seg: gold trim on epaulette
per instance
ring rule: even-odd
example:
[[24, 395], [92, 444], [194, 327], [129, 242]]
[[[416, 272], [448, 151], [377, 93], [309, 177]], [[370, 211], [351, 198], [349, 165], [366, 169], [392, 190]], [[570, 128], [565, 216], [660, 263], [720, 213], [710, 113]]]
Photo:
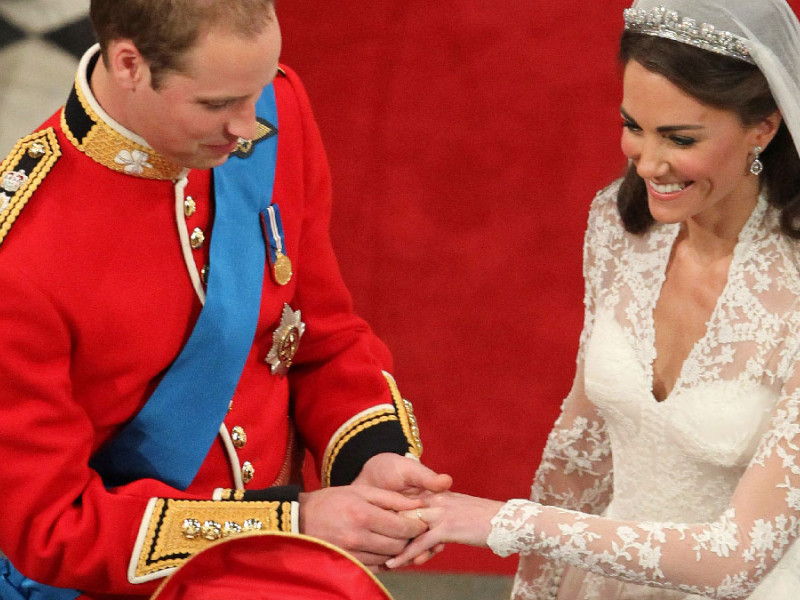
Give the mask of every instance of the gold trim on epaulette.
[[61, 150], [54, 128], [48, 128], [21, 139], [0, 166], [0, 245], [24, 207], [61, 155]]
[[351, 421], [347, 423], [345, 427], [339, 431], [337, 436], [330, 445], [323, 460], [323, 464], [321, 480], [323, 487], [328, 487], [331, 483], [330, 479], [334, 464], [339, 453], [346, 444], [354, 437], [365, 430], [382, 423], [399, 420], [393, 409], [389, 408], [383, 408], [376, 410], [367, 412], [355, 418]]
[[135, 142], [105, 123], [89, 104], [80, 86], [76, 83], [75, 90], [82, 108], [94, 124], [84, 138], [79, 140], [70, 128], [66, 118], [66, 110], [62, 110], [61, 123], [63, 131], [72, 144], [81, 151], [98, 163], [114, 171], [141, 178], [156, 180], [174, 180], [180, 178], [184, 168], [157, 154], [153, 149]]
[[150, 506], [143, 519], [139, 541], [133, 557], [131, 582], [143, 582], [165, 575], [185, 562], [192, 556], [220, 540], [240, 535], [252, 535], [270, 531], [292, 532], [292, 503], [276, 501], [198, 501], [157, 498]]
[[419, 459], [422, 455], [423, 449], [417, 420], [411, 402], [403, 398], [393, 377], [388, 373], [384, 371], [383, 374], [388, 384], [397, 413], [399, 419], [405, 436], [410, 446], [409, 451]]

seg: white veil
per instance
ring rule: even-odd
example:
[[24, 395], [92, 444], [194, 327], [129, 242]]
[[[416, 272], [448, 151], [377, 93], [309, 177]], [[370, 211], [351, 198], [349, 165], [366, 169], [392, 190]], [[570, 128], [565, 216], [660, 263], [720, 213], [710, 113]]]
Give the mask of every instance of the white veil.
[[631, 8], [649, 10], [663, 6], [678, 13], [681, 18], [692, 18], [699, 24], [707, 23], [714, 26], [717, 31], [726, 31], [744, 40], [752, 58], [768, 81], [770, 88], [794, 141], [795, 146], [800, 154], [800, 22], [785, 0], [635, 0]]

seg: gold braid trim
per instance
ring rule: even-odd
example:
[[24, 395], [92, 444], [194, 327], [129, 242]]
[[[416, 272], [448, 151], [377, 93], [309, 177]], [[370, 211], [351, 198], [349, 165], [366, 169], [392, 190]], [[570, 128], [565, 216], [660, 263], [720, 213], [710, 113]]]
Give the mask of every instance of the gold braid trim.
[[291, 532], [292, 516], [292, 502], [220, 501], [196, 501], [159, 498], [155, 500], [152, 510], [146, 513], [142, 525], [142, 543], [138, 550], [133, 577], [133, 581], [146, 581], [179, 567], [192, 556], [221, 540], [240, 535], [256, 535], [263, 532], [278, 531]]
[[244, 500], [245, 490], [224, 489], [221, 493], [221, 500], [226, 501], [234, 500], [236, 501], [240, 501]]
[[369, 413], [359, 418], [348, 424], [347, 428], [340, 432], [324, 458], [323, 465], [321, 482], [323, 487], [328, 487], [331, 483], [331, 473], [337, 457], [342, 448], [354, 437], [363, 431], [378, 424], [390, 421], [398, 421], [397, 415], [391, 409], [384, 409]]
[[393, 408], [377, 408], [373, 411], [369, 411], [355, 418], [343, 426], [337, 433], [324, 456], [321, 477], [322, 487], [330, 486], [333, 467], [339, 454], [345, 445], [360, 433], [374, 426], [391, 421], [399, 421], [408, 446], [407, 452], [420, 459], [423, 450], [416, 418], [414, 414], [412, 403], [403, 398], [394, 379], [390, 374], [382, 372], [386, 381], [392, 398]]
[[[0, 166], [0, 226], [0, 245], [2, 243], [22, 210], [62, 154], [57, 137], [53, 128], [49, 128], [20, 139]], [[27, 179], [17, 188], [6, 182], [6, 178], [21, 174]]]
[[417, 420], [411, 402], [403, 398], [394, 379], [389, 373], [383, 372], [384, 377], [387, 381], [397, 413], [399, 419], [405, 436], [410, 446], [409, 451], [418, 458], [422, 456], [423, 449]]

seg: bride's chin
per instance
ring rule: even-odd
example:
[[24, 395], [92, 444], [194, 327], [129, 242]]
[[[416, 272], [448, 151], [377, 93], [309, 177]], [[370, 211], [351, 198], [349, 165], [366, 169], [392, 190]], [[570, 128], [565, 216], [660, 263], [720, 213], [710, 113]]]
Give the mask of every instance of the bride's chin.
[[653, 202], [648, 197], [648, 206], [650, 214], [657, 223], [664, 224], [670, 224], [679, 223], [685, 220], [685, 215], [675, 210], [670, 210], [670, 208]]

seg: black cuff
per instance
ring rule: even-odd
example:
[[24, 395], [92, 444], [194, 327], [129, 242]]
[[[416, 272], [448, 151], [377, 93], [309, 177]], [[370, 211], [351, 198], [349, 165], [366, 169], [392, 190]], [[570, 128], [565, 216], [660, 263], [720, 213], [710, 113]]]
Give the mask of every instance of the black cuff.
[[292, 502], [297, 501], [302, 487], [298, 485], [288, 485], [286, 486], [276, 486], [258, 490], [251, 490], [245, 491], [242, 500], [247, 501], [271, 501]]
[[381, 453], [393, 453], [405, 456], [409, 451], [409, 444], [399, 423], [395, 420], [375, 425], [361, 432], [354, 438], [342, 447], [332, 466], [330, 474], [330, 486], [351, 484], [359, 474], [365, 463], [372, 457]]

